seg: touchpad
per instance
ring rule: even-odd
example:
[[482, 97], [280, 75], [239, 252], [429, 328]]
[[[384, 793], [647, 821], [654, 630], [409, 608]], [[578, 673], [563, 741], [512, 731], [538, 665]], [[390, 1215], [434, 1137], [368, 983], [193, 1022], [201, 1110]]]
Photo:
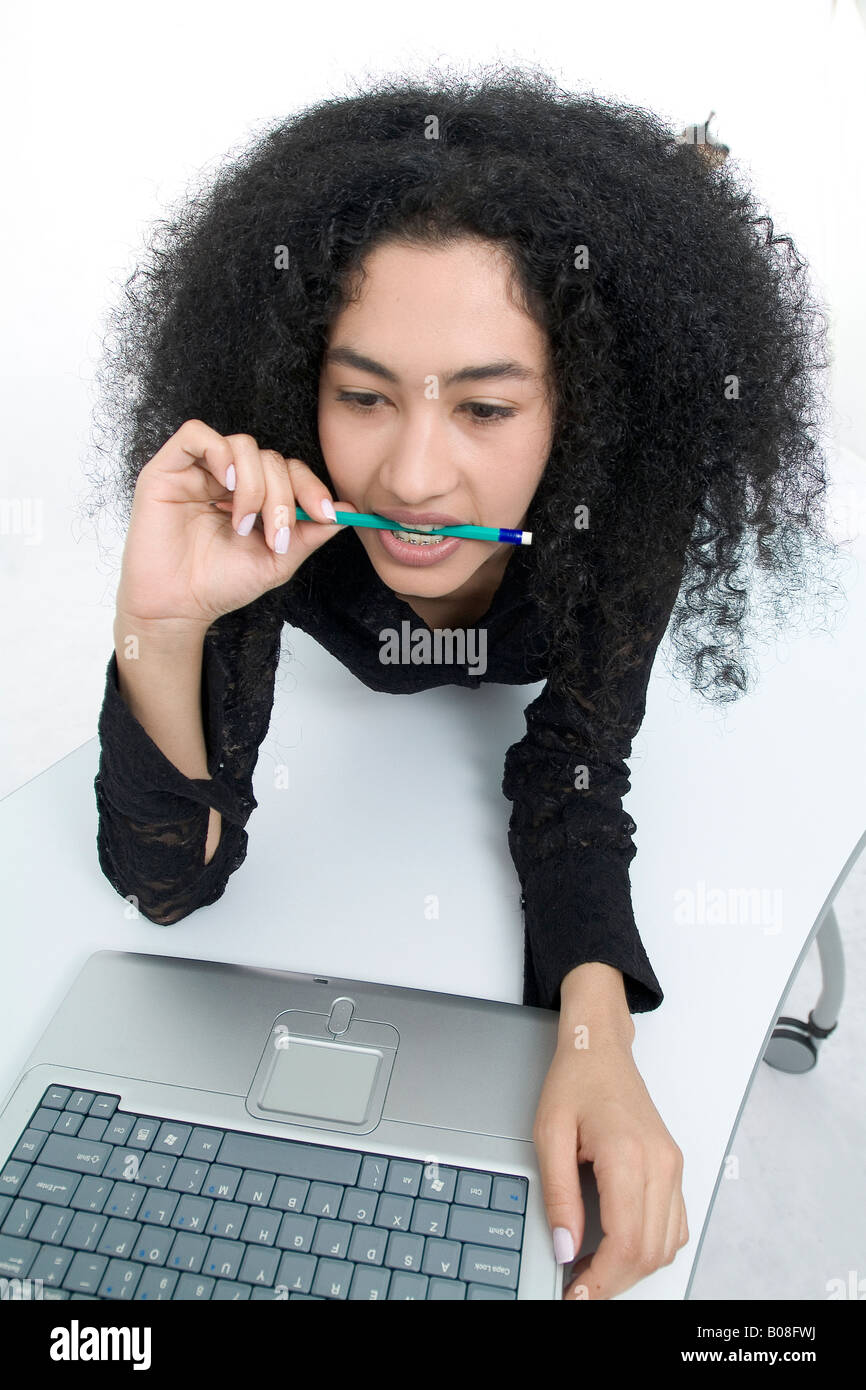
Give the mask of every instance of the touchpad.
[[246, 1100], [246, 1109], [261, 1118], [319, 1128], [369, 1132], [379, 1123], [399, 1041], [399, 1031], [390, 1023], [360, 1019], [349, 1014], [336, 1029], [334, 1009], [329, 1014], [287, 1009], [275, 1021]]
[[365, 1049], [356, 1049], [341, 1043], [320, 1041], [302, 1037], [289, 1037], [287, 1046], [278, 1053], [260, 1100], [262, 1109], [305, 1116], [310, 1118], [356, 1124], [362, 1122], [367, 1114], [382, 1056], [381, 1052]]

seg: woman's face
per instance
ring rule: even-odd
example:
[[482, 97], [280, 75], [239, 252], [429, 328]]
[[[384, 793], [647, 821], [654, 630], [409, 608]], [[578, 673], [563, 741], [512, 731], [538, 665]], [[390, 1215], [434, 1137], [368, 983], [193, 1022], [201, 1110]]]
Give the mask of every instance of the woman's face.
[[[545, 468], [551, 444], [552, 413], [544, 382], [549, 363], [546, 333], [507, 296], [508, 263], [500, 247], [469, 237], [447, 249], [383, 244], [368, 256], [361, 298], [344, 308], [332, 324], [320, 376], [318, 419], [320, 444], [339, 501], [394, 519], [520, 528]], [[388, 543], [392, 533], [357, 527], [356, 532], [380, 578], [401, 597], [457, 602], [493, 596], [513, 547], [505, 543], [450, 539], [430, 548]]]

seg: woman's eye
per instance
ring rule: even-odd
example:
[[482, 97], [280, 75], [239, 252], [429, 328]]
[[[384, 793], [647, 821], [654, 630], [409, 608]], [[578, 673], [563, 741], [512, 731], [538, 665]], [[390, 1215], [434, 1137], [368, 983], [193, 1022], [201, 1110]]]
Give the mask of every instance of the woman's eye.
[[[500, 406], [484, 402], [469, 402], [460, 407], [470, 413], [470, 417], [476, 424], [483, 425], [494, 424], [516, 414], [516, 408]], [[371, 413], [382, 397], [375, 393], [355, 393], [342, 391], [337, 394], [337, 400], [365, 413]], [[491, 412], [478, 415], [471, 412]]]

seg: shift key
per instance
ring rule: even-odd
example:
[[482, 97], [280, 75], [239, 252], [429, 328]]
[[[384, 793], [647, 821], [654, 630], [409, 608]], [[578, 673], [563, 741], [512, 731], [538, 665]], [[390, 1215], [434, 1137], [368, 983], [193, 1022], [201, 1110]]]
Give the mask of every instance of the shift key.
[[41, 1164], [51, 1165], [80, 1173], [100, 1174], [112, 1152], [113, 1145], [107, 1143], [56, 1134], [51, 1134], [40, 1152], [39, 1159]]

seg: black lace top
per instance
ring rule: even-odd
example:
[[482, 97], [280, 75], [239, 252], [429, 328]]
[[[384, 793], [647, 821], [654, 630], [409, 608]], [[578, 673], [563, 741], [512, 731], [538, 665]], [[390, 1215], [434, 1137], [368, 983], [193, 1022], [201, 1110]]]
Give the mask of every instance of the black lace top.
[[[410, 619], [413, 632], [426, 624], [379, 578], [354, 530], [347, 528], [311, 555], [288, 583], [217, 621], [206, 633], [203, 652], [202, 705], [210, 778], [188, 779], [163, 754], [134, 717], [118, 690], [116, 654], [111, 653], [98, 728], [102, 754], [94, 784], [98, 811], [97, 854], [102, 871], [121, 896], [135, 898], [141, 914], [165, 926], [218, 899], [246, 856], [248, 819], [256, 806], [251, 780], [270, 720], [284, 622], [309, 633], [371, 690], [404, 694], [446, 684], [476, 687], [484, 680], [517, 685], [548, 680], [547, 648], [539, 613], [527, 587], [527, 552], [515, 546], [490, 607], [472, 626], [486, 630], [486, 671], [473, 675], [478, 653], [467, 646], [467, 663], [384, 664], [380, 632]], [[630, 741], [601, 763], [580, 758], [588, 718], [578, 704], [555, 697], [547, 685], [525, 710], [527, 734], [506, 752], [502, 790], [512, 805], [507, 841], [522, 889], [525, 928], [524, 1003], [558, 1010], [561, 980], [575, 965], [604, 961], [622, 971], [630, 1012], [654, 1010], [664, 998], [634, 922], [629, 879], [635, 823], [621, 806], [629, 786]], [[677, 595], [673, 590], [627, 695], [636, 730], [641, 723], [651, 667]], [[222, 813], [221, 839], [211, 862], [203, 863], [210, 806]], [[588, 787], [575, 789], [575, 767], [583, 761], [590, 767]]]

